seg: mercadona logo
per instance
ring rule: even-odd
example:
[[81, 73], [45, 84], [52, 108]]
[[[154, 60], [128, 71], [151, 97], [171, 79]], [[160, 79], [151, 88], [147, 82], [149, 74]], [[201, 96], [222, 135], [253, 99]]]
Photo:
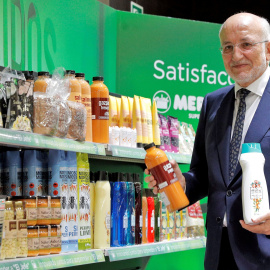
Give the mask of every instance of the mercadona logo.
[[160, 90], [156, 92], [153, 97], [153, 100], [155, 100], [157, 105], [157, 109], [159, 113], [165, 113], [170, 109], [171, 105], [171, 100], [170, 96], [166, 91]]

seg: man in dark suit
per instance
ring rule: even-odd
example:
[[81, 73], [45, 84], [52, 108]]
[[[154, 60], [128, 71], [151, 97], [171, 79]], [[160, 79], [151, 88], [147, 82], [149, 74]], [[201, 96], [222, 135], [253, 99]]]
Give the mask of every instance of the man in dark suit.
[[[243, 217], [241, 193], [242, 173], [239, 161], [242, 143], [247, 142], [260, 143], [265, 159], [265, 165], [264, 170], [267, 182], [268, 190], [270, 192], [270, 84], [269, 80], [270, 74], [269, 62], [270, 58], [270, 27], [268, 22], [263, 18], [247, 13], [239, 13], [228, 18], [221, 27], [219, 35], [221, 44], [221, 51], [226, 71], [235, 82], [235, 85], [225, 87], [206, 95], [203, 103], [195, 141], [191, 164], [189, 172], [182, 174], [175, 161], [171, 161], [180, 182], [192, 204], [208, 195], [208, 205], [206, 226], [207, 230], [207, 239], [205, 259], [205, 269], [241, 269], [245, 270], [260, 269], [270, 269], [270, 237], [270, 213], [254, 221], [263, 222], [258, 225], [248, 225], [243, 222]], [[154, 193], [158, 192], [155, 179], [149, 175], [146, 179], [150, 187], [154, 187]]]

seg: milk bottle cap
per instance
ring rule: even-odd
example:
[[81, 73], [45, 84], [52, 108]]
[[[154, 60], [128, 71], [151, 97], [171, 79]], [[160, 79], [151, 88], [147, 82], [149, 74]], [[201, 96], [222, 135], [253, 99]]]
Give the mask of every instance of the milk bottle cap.
[[262, 153], [260, 144], [258, 143], [245, 143], [243, 144], [242, 145], [242, 154], [249, 153]]

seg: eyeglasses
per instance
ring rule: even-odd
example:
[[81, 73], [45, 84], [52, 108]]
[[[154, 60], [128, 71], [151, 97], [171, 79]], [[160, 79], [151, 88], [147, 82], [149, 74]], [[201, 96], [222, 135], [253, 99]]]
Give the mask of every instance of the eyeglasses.
[[232, 54], [234, 50], [235, 46], [237, 46], [241, 51], [242, 52], [248, 52], [252, 50], [254, 46], [260, 43], [264, 43], [269, 41], [267, 40], [263, 41], [253, 43], [247, 42], [243, 42], [236, 44], [232, 45], [234, 44], [224, 45], [226, 46], [222, 47], [219, 48], [222, 54], [227, 55]]

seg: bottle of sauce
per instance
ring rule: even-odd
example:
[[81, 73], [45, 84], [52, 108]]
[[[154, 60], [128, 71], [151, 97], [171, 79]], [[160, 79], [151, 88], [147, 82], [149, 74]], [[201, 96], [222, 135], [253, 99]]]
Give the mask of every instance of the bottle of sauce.
[[145, 189], [143, 189], [142, 196], [142, 244], [146, 244], [148, 242], [147, 238], [148, 232], [147, 233], [148, 225], [148, 211], [147, 198], [145, 193]]
[[127, 219], [128, 217], [127, 224], [127, 245], [134, 245], [135, 243], [135, 190], [131, 173], [128, 173], [126, 174], [127, 178], [127, 183], [126, 181], [127, 187]]
[[46, 93], [47, 85], [48, 87], [48, 82], [50, 78], [49, 77], [49, 72], [40, 71], [42, 72], [38, 72], [38, 77], [36, 81], [34, 83], [34, 92], [39, 92]]
[[140, 177], [138, 173], [134, 173], [133, 178], [134, 185], [135, 191], [135, 244], [141, 244], [142, 242], [142, 201], [141, 186]]
[[103, 77], [99, 76], [100, 77], [93, 77], [93, 83], [91, 86], [91, 93], [92, 115], [92, 125], [93, 135], [92, 133], [93, 142], [99, 143], [103, 143], [108, 144], [109, 142], [109, 93], [108, 89], [104, 83], [102, 82], [104, 81]]
[[110, 189], [110, 185], [107, 171], [100, 171], [97, 175], [95, 189], [95, 212], [94, 235], [94, 248], [101, 249], [110, 248], [110, 212], [111, 208]]
[[189, 203], [187, 198], [180, 183], [177, 178], [171, 165], [165, 153], [160, 149], [156, 148], [155, 143], [150, 143], [143, 148], [146, 150], [145, 163], [148, 169], [154, 177], [156, 179], [162, 201], [164, 202], [169, 212], [173, 212], [179, 209], [186, 207]]
[[77, 79], [81, 86], [81, 103], [85, 105], [87, 111], [86, 130], [86, 135], [85, 140], [91, 142], [92, 142], [92, 117], [91, 98], [91, 91], [90, 86], [85, 79], [85, 74], [83, 73], [76, 73], [75, 76], [76, 80]]
[[243, 214], [244, 220], [246, 224], [254, 225], [252, 219], [256, 219], [256, 218], [269, 212], [269, 199], [267, 186], [265, 177], [264, 173], [264, 169], [265, 159], [262, 153], [260, 143], [246, 143], [242, 145], [242, 152], [240, 158], [240, 166], [241, 164], [243, 174], [242, 179], [242, 196]]
[[69, 79], [70, 95], [68, 99], [69, 101], [80, 102], [81, 102], [81, 85], [77, 79], [75, 77], [75, 71], [73, 70], [66, 70], [65, 77], [65, 79]]
[[147, 235], [148, 243], [153, 243], [155, 238], [155, 206], [154, 202], [153, 193], [151, 189], [145, 189], [147, 198], [148, 216], [148, 228]]

